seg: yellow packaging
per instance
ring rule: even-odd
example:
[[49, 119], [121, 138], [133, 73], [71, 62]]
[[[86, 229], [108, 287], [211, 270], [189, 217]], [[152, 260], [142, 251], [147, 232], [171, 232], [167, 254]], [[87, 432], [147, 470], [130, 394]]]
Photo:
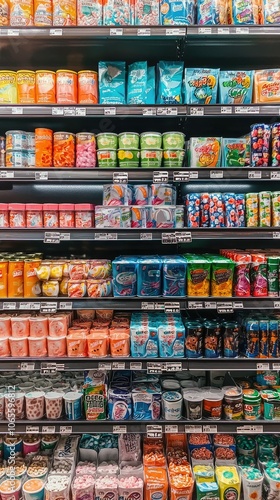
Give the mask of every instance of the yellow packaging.
[[10, 25], [13, 26], [23, 27], [28, 26], [33, 26], [33, 0], [10, 0]]
[[38, 279], [36, 270], [40, 265], [40, 260], [26, 260], [24, 263], [24, 298], [30, 298], [37, 297], [41, 295], [41, 287], [39, 279]]
[[2, 260], [0, 262], [0, 298], [6, 298], [8, 294], [7, 295], [8, 279], [8, 261]]
[[8, 268], [8, 297], [11, 298], [23, 297], [24, 286], [24, 264], [23, 260], [16, 260], [14, 261], [10, 260]]
[[75, 26], [77, 23], [77, 11], [76, 0], [53, 0], [53, 26]]
[[16, 76], [16, 72], [4, 70], [0, 70], [0, 104], [17, 104], [17, 93]]
[[241, 485], [239, 476], [236, 467], [232, 466], [217, 466], [215, 470], [217, 482], [219, 487], [220, 500], [227, 500], [230, 498], [234, 498], [234, 500], [240, 500], [240, 495]]
[[280, 99], [280, 69], [266, 69], [255, 71], [254, 76], [253, 103], [279, 103]]
[[208, 465], [197, 465], [193, 467], [193, 471], [195, 476], [196, 482], [197, 483], [214, 482], [215, 480], [214, 470], [212, 466]]
[[0, 0], [0, 26], [5, 26], [9, 25], [9, 4], [7, 0]]

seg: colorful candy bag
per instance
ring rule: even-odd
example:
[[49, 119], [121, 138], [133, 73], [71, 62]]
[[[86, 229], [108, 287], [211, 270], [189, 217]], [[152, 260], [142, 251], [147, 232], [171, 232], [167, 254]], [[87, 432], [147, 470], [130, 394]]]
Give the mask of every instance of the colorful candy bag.
[[132, 390], [133, 414], [133, 418], [136, 420], [157, 420], [160, 418], [161, 398], [161, 389], [159, 384], [135, 384]]
[[229, 15], [231, 23], [230, 24], [238, 25], [241, 24], [259, 24], [259, 5], [258, 0], [229, 0], [230, 13]]
[[170, 105], [175, 104], [177, 105], [182, 103], [182, 84], [184, 63], [180, 61], [160, 61], [157, 68], [158, 70], [158, 83], [157, 104], [161, 104]]
[[263, 0], [263, 4], [264, 22], [266, 24], [280, 24], [280, 4], [279, 0]]
[[279, 103], [280, 99], [280, 69], [265, 69], [255, 71], [254, 78], [254, 86], [253, 103]]
[[103, 6], [101, 0], [96, 0], [94, 3], [90, 0], [77, 0], [77, 16], [78, 26], [93, 26], [102, 25]]
[[197, 5], [197, 24], [202, 25], [213, 25], [228, 24], [228, 8], [226, 0], [198, 0]]
[[149, 256], [150, 257], [143, 257], [138, 259], [137, 289], [137, 295], [141, 297], [144, 296], [161, 296], [161, 284], [162, 262], [162, 258], [153, 257]]
[[222, 138], [222, 167], [246, 167], [246, 154], [247, 142], [245, 138], [236, 139]]
[[84, 371], [84, 401], [86, 420], [106, 420], [107, 393], [106, 375], [104, 372], [100, 372], [92, 370]]
[[187, 68], [185, 71], [185, 94], [186, 104], [215, 104], [217, 101], [217, 94], [219, 74], [220, 69], [196, 68]]
[[122, 296], [136, 296], [137, 288], [137, 272], [138, 262], [136, 257], [118, 257], [112, 262], [113, 274], [113, 292], [115, 297]]
[[196, 5], [194, 0], [161, 0], [160, 5], [160, 25], [191, 25], [195, 24]]
[[106, 62], [100, 61], [98, 64], [99, 90], [99, 98], [100, 104], [126, 104], [126, 84], [125, 80], [126, 76], [126, 62]]
[[189, 165], [191, 168], [204, 167], [208, 167], [212, 168], [216, 167], [220, 167], [221, 145], [221, 138], [215, 137], [210, 138], [196, 137], [192, 137], [189, 142], [188, 156], [189, 158]]
[[136, 62], [128, 66], [128, 79], [127, 100], [127, 104], [132, 105], [138, 105], [146, 103], [146, 94], [148, 74], [148, 68], [146, 60], [141, 62]]
[[211, 257], [211, 295], [214, 297], [231, 297], [233, 289], [233, 275], [235, 263], [229, 259], [223, 257], [211, 256], [207, 255], [208, 261]]
[[226, 71], [221, 71], [219, 77], [219, 102], [222, 104], [249, 104], [252, 102], [253, 80], [254, 71], [239, 71], [230, 70]]
[[133, 17], [132, 17], [134, 10], [132, 7], [130, 0], [104, 0], [103, 9], [103, 25], [116, 25], [114, 26], [122, 25], [128, 25], [133, 24]]
[[186, 284], [186, 269], [187, 265], [186, 261], [182, 257], [176, 256], [167, 256], [163, 257], [164, 261], [163, 266], [163, 296], [169, 297], [176, 296], [185, 296]]
[[183, 256], [187, 261], [187, 295], [191, 297], [208, 297], [210, 293], [210, 272], [211, 264], [208, 259], [207, 259], [202, 256], [198, 256], [190, 254], [186, 254]]
[[159, 24], [159, 0], [135, 0], [135, 25], [148, 26], [155, 26]]

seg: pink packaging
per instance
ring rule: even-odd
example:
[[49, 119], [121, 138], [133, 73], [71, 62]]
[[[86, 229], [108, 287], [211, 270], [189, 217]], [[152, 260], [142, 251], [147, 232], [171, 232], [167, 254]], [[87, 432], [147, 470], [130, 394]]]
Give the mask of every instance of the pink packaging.
[[139, 477], [136, 477], [131, 475], [128, 477], [124, 476], [120, 476], [119, 479], [119, 496], [123, 498], [123, 500], [127, 500], [131, 498], [137, 498], [137, 500], [143, 500], [143, 479]]
[[48, 333], [48, 318], [43, 316], [38, 316], [34, 317], [30, 317], [30, 337], [36, 337], [38, 338], [43, 337], [47, 337]]
[[52, 337], [65, 337], [67, 334], [67, 328], [68, 328], [66, 315], [62, 315], [60, 316], [49, 317], [48, 319], [49, 323], [49, 336]]
[[3, 314], [1, 315], [0, 316], [0, 339], [4, 337], [4, 338], [11, 335], [11, 318], [9, 315]]
[[26, 418], [29, 420], [35, 420], [42, 419], [44, 415], [44, 409], [45, 403], [44, 392], [42, 391], [32, 391], [26, 394], [25, 393], [26, 413]]
[[20, 338], [29, 337], [30, 329], [30, 325], [29, 321], [30, 315], [26, 314], [27, 315], [23, 315], [11, 317], [11, 334], [13, 337]]
[[17, 338], [15, 337], [10, 337], [9, 340], [10, 349], [11, 353], [11, 356], [17, 358], [26, 357], [29, 355], [28, 344], [28, 337]]
[[30, 453], [36, 454], [40, 451], [40, 447], [41, 441], [39, 438], [37, 441], [33, 442], [29, 442], [24, 440], [24, 437], [23, 439], [23, 455], [24, 457]]
[[0, 357], [6, 357], [10, 356], [9, 338], [10, 337], [5, 337], [7, 338], [1, 338], [0, 347]]
[[9, 228], [9, 219], [8, 204], [2, 203], [0, 203], [0, 227], [3, 228]]
[[48, 356], [51, 357], [63, 357], [67, 356], [66, 351], [66, 336], [62, 337], [47, 337], [47, 344]]
[[59, 227], [62, 228], [74, 228], [75, 226], [74, 208], [74, 204], [59, 204]]
[[30, 357], [42, 357], [47, 356], [47, 343], [46, 338], [42, 338], [30, 337], [28, 338], [29, 352]]
[[94, 476], [90, 474], [83, 474], [75, 477], [73, 482], [72, 485], [72, 500], [80, 500], [85, 499], [90, 500], [94, 500]]
[[75, 204], [75, 227], [78, 228], [90, 228], [94, 227], [94, 205], [92, 204]]
[[58, 204], [43, 204], [43, 224], [45, 228], [58, 228], [59, 226], [59, 219]]
[[15, 203], [13, 204], [9, 204], [8, 209], [9, 207], [10, 217], [10, 228], [25, 228], [26, 226], [26, 221], [25, 204]]
[[43, 219], [42, 204], [26, 204], [26, 227], [29, 228], [42, 228], [43, 226]]

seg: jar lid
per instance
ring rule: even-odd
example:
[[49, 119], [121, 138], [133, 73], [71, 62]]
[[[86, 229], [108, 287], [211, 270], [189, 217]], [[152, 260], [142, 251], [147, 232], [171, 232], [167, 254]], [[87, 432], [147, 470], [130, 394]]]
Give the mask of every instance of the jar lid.
[[258, 400], [260, 399], [260, 395], [258, 391], [254, 389], [243, 389], [243, 394], [244, 398], [251, 400]]
[[60, 211], [65, 210], [74, 210], [75, 205], [73, 204], [59, 204], [59, 209]]
[[93, 211], [94, 209], [94, 205], [92, 204], [75, 204], [75, 211], [86, 211], [88, 210]]
[[48, 204], [43, 204], [43, 209], [44, 211], [49, 210], [58, 210], [58, 204], [52, 203]]
[[37, 210], [42, 211], [42, 209], [43, 205], [41, 204], [26, 204], [26, 210]]
[[5, 211], [9, 210], [8, 209], [8, 204], [2, 203], [0, 203], [0, 210]]
[[9, 204], [9, 210], [25, 210], [26, 207], [25, 204], [17, 203], [11, 203], [13, 204]]

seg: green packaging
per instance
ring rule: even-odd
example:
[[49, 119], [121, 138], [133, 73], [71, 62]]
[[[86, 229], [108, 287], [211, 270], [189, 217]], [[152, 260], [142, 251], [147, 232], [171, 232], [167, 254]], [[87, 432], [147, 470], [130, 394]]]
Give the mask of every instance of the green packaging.
[[267, 266], [268, 288], [268, 296], [271, 297], [278, 297], [279, 291], [279, 257], [275, 256], [269, 256], [267, 259]]
[[203, 483], [197, 483], [196, 486], [196, 499], [199, 500], [220, 500], [218, 484], [215, 482], [205, 482]]
[[190, 254], [187, 254], [183, 256], [187, 261], [187, 295], [191, 297], [209, 297], [210, 293], [210, 276], [211, 264], [208, 259], [203, 257]]
[[259, 226], [262, 227], [270, 227], [271, 225], [271, 192], [267, 192], [263, 191], [265, 192], [259, 192]]

